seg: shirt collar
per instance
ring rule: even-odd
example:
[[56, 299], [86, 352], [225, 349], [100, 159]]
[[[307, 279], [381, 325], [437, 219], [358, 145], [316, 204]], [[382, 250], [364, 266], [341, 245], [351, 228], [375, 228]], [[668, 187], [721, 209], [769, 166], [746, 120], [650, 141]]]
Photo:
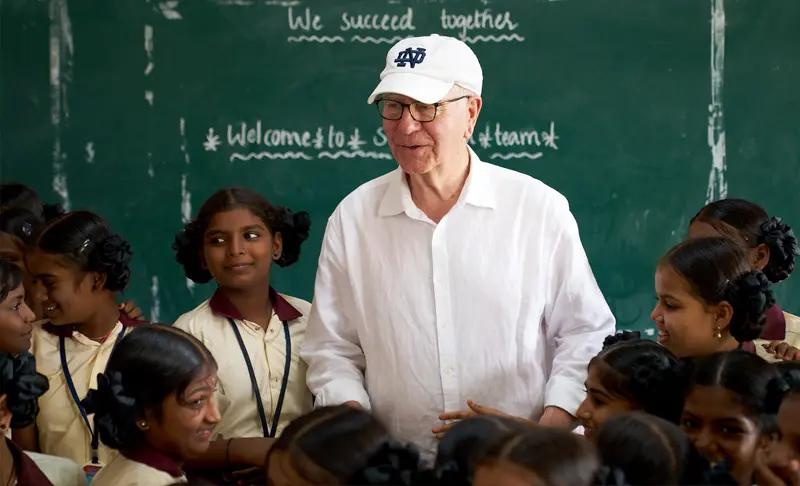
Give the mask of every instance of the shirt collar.
[[18, 484], [28, 486], [53, 486], [50, 481], [39, 468], [31, 457], [26, 454], [12, 441], [6, 438], [6, 443], [9, 448], [14, 459], [15, 467], [17, 472]]
[[[487, 171], [486, 163], [482, 162], [475, 152], [468, 146], [470, 157], [470, 171], [459, 199], [466, 204], [492, 209], [496, 208], [496, 197], [495, 190], [489, 179], [490, 175]], [[383, 217], [394, 216], [404, 212], [408, 214], [418, 210], [413, 202], [405, 173], [399, 168], [392, 173], [389, 184], [379, 207], [379, 216]]]
[[785, 316], [781, 308], [777, 304], [773, 304], [765, 312], [766, 319], [765, 326], [759, 339], [774, 341], [772, 340], [784, 340], [786, 336], [786, 321]]
[[740, 343], [739, 349], [751, 353], [756, 353], [756, 347], [754, 342], [750, 341], [746, 342]]
[[119, 452], [128, 459], [146, 465], [150, 467], [167, 473], [176, 478], [184, 477], [184, 472], [181, 464], [154, 448], [148, 444], [144, 444]]
[[[299, 318], [304, 315], [288, 302], [288, 301], [271, 287], [269, 289], [269, 298], [272, 303], [274, 312], [281, 321], [288, 322]], [[245, 320], [240, 312], [228, 298], [218, 288], [214, 293], [209, 302], [212, 312], [230, 319]]]
[[[72, 336], [75, 331], [75, 325], [62, 325], [58, 326], [54, 325], [49, 322], [47, 322], [42, 325], [42, 329], [47, 332], [54, 335], [67, 338]], [[119, 312], [119, 322], [121, 322], [124, 327], [131, 327], [144, 322], [146, 321], [139, 321], [130, 317], [123, 312]]]

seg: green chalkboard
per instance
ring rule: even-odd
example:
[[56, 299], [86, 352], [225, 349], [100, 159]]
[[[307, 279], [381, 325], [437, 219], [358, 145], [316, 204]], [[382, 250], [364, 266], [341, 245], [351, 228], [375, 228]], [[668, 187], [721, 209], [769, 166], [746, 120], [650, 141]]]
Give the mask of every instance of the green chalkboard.
[[[389, 45], [403, 36], [436, 33], [460, 36], [472, 45], [485, 70], [484, 108], [472, 146], [484, 159], [535, 176], [567, 195], [579, 223], [583, 241], [599, 282], [622, 328], [650, 328], [654, 261], [684, 235], [688, 220], [709, 199], [731, 194], [752, 199], [800, 226], [800, 13], [797, 0], [491, 0], [285, 1], [263, 0], [50, 0], [39, 2], [5, 0], [0, 18], [2, 91], [0, 123], [2, 178], [30, 183], [48, 199], [100, 212], [132, 243], [135, 253], [133, 283], [126, 294], [152, 316], [168, 322], [203, 299], [212, 288], [189, 288], [169, 248], [174, 233], [212, 192], [223, 185], [248, 185], [278, 203], [310, 211], [315, 225], [298, 265], [276, 272], [276, 284], [282, 291], [310, 299], [322, 233], [335, 204], [358, 185], [395, 167], [380, 131], [380, 118], [365, 100], [375, 85]], [[779, 299], [789, 311], [800, 311], [797, 277], [780, 285]]]

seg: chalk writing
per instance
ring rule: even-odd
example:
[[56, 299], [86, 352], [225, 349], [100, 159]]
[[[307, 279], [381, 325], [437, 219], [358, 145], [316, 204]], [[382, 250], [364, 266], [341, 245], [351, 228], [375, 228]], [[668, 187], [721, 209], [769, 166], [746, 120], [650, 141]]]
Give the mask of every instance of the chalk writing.
[[305, 8], [304, 15], [295, 16], [292, 7], [288, 7], [288, 13], [289, 27], [291, 31], [300, 30], [305, 32], [318, 31], [322, 30], [323, 26], [321, 17], [317, 14], [313, 14], [310, 8]]
[[[203, 148], [205, 152], [225, 154], [230, 161], [271, 160], [320, 160], [354, 159], [393, 160], [389, 150], [389, 140], [383, 128], [379, 127], [365, 135], [361, 127], [352, 127], [344, 129], [331, 125], [296, 130], [267, 126], [260, 119], [253, 122], [240, 122], [227, 125], [219, 135], [213, 126], [204, 135]], [[497, 159], [505, 161], [515, 159], [535, 160], [544, 156], [546, 151], [558, 151], [560, 140], [555, 128], [555, 122], [551, 121], [546, 129], [510, 129], [497, 122], [490, 122], [478, 128], [469, 140], [470, 145], [476, 146], [485, 158], [492, 160]]]
[[358, 30], [369, 30], [390, 31], [394, 32], [399, 31], [412, 31], [416, 29], [413, 23], [413, 16], [414, 12], [412, 8], [408, 8], [405, 14], [401, 15], [379, 14], [367, 14], [351, 15], [346, 12], [342, 14], [340, 28], [341, 31]]
[[[441, 26], [445, 31], [452, 30], [457, 31], [457, 36], [463, 40], [468, 39], [468, 34], [474, 30], [488, 30], [498, 32], [511, 32], [517, 29], [519, 24], [513, 22], [510, 12], [506, 11], [501, 13], [493, 14], [490, 8], [480, 10], [476, 9], [472, 14], [449, 14], [444, 7], [441, 12]], [[489, 35], [484, 36], [477, 36], [470, 38], [473, 42], [484, 41], [500, 41], [500, 37], [496, 37]], [[506, 35], [504, 40], [515, 40], [522, 41], [525, 39], [520, 36], [512, 36]]]
[[[415, 35], [416, 27], [414, 23], [415, 9], [407, 6], [404, 11], [384, 13], [345, 11], [340, 15], [337, 34], [326, 30], [324, 16], [307, 7], [300, 10], [294, 10], [295, 2], [288, 2], [287, 6], [288, 28], [294, 34], [287, 36], [287, 43], [334, 43], [393, 44], [407, 37]], [[483, 43], [524, 42], [525, 38], [515, 31], [519, 25], [513, 19], [510, 11], [494, 12], [489, 8], [477, 9], [468, 14], [452, 13], [443, 8], [440, 16], [442, 29], [470, 44]], [[217, 0], [227, 5], [237, 5], [254, 0]], [[338, 34], [345, 33], [351, 34], [348, 39]], [[375, 33], [384, 33], [389, 35], [382, 36]]]

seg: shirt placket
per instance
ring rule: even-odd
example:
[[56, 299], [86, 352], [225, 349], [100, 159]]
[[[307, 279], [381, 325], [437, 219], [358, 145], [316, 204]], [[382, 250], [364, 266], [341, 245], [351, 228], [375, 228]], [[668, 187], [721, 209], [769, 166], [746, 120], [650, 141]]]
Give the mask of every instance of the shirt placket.
[[452, 322], [450, 281], [449, 275], [445, 220], [438, 224], [433, 233], [432, 244], [432, 259], [434, 300], [436, 320], [437, 342], [439, 354], [439, 366], [442, 385], [444, 404], [444, 411], [454, 411], [460, 409], [455, 344], [454, 326]]
[[263, 338], [264, 354], [268, 371], [268, 396], [263, 398], [268, 421], [271, 427], [273, 418], [275, 412], [274, 407], [276, 405], [275, 401], [279, 393], [282, 375], [278, 368], [275, 364], [276, 360], [274, 355], [270, 353], [271, 349], [281, 336], [282, 330], [282, 322], [273, 315]]

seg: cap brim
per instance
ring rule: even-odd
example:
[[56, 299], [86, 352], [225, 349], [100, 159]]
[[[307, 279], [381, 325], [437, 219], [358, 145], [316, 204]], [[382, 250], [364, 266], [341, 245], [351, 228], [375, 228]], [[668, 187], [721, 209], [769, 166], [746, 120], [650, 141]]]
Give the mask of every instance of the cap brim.
[[372, 104], [379, 94], [391, 93], [406, 96], [420, 102], [430, 104], [440, 101], [453, 87], [455, 83], [442, 81], [424, 75], [411, 73], [393, 73], [384, 77], [368, 99], [368, 104]]

